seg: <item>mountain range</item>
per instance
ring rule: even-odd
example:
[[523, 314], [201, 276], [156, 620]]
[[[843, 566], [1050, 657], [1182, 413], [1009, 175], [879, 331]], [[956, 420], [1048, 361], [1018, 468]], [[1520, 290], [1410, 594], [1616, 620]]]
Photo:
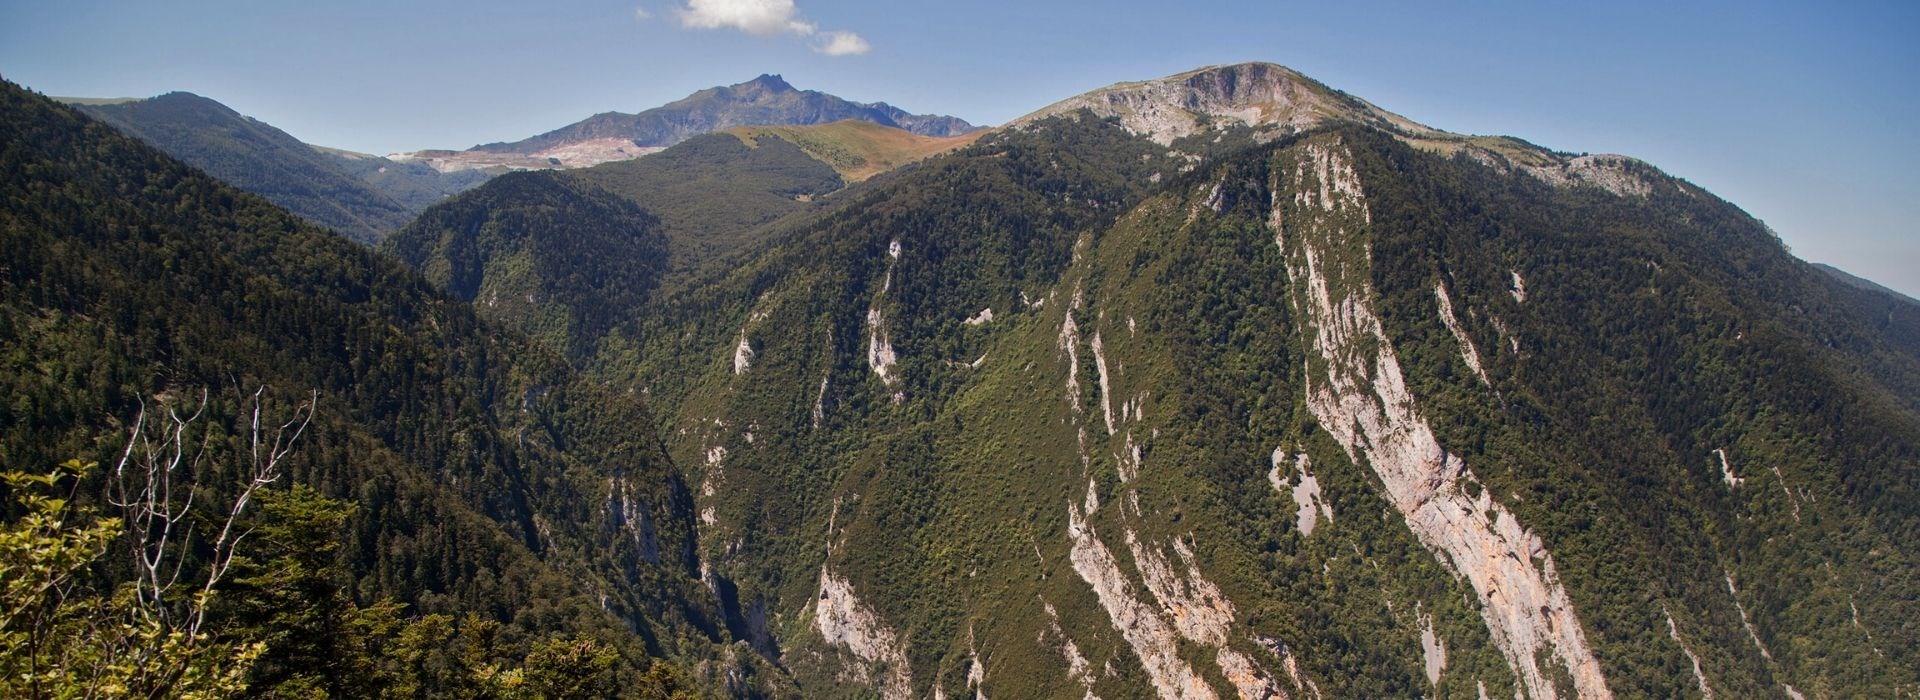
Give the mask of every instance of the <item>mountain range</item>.
[[612, 112], [599, 114], [550, 132], [516, 142], [483, 144], [472, 150], [509, 153], [539, 152], [558, 146], [605, 138], [623, 139], [642, 147], [666, 147], [695, 135], [739, 126], [820, 124], [852, 119], [898, 128], [918, 135], [942, 137], [960, 135], [977, 129], [965, 121], [948, 115], [915, 115], [885, 103], [857, 103], [817, 91], [795, 89], [779, 75], [764, 74], [750, 81], [706, 89], [665, 105], [635, 114]]
[[977, 128], [958, 118], [941, 115], [916, 115], [884, 103], [857, 103], [817, 91], [796, 89], [778, 75], [767, 74], [743, 83], [704, 89], [679, 100], [635, 114], [604, 112], [561, 128], [519, 141], [482, 144], [464, 151], [423, 151], [405, 155], [446, 171], [500, 166], [521, 168], [578, 167], [634, 158], [673, 145], [697, 135], [743, 126], [811, 125], [853, 120], [891, 127], [922, 136], [951, 137], [973, 132]]
[[181, 91], [146, 99], [59, 98], [101, 120], [231, 184], [260, 195], [310, 221], [372, 245], [444, 198], [512, 170], [582, 167], [643, 156], [701, 134], [741, 127], [822, 125], [850, 121], [803, 138], [791, 130], [779, 137], [812, 145], [815, 155], [859, 178], [950, 147], [941, 145], [980, 130], [954, 117], [912, 114], [883, 103], [856, 103], [815, 91], [798, 91], [778, 76], [764, 75], [749, 82], [703, 90], [681, 100], [636, 114], [604, 113], [554, 131], [517, 142], [482, 145], [466, 151], [418, 151], [385, 157], [307, 144], [270, 125], [242, 115], [213, 100]]
[[[12, 396], [0, 452], [11, 464], [109, 457], [119, 422], [157, 395], [318, 392], [328, 428], [300, 452], [297, 480], [356, 507], [337, 557], [353, 599], [500, 620], [518, 635], [593, 634], [622, 650], [626, 672], [669, 667], [707, 694], [743, 697], [1902, 697], [1920, 689], [1920, 304], [1793, 257], [1763, 224], [1707, 191], [1631, 157], [1557, 152], [1518, 139], [1437, 131], [1274, 64], [1214, 66], [1076, 95], [986, 133], [922, 122], [923, 135], [856, 123], [752, 126], [676, 102], [705, 121], [645, 158], [502, 175], [431, 206], [370, 249], [332, 236], [36, 95], [7, 87], [4, 324]], [[640, 145], [643, 112], [474, 151], [517, 155], [608, 137]], [[769, 76], [688, 98], [757, 100], [792, 88]]]

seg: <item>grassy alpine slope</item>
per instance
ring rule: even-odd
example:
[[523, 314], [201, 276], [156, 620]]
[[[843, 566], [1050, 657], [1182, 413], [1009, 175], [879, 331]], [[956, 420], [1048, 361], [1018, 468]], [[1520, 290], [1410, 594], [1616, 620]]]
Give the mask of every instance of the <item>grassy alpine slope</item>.
[[858, 182], [920, 160], [966, 146], [984, 136], [986, 131], [975, 131], [964, 135], [943, 137], [926, 136], [865, 121], [843, 120], [823, 125], [791, 126], [752, 126], [730, 129], [725, 132], [736, 136], [749, 145], [757, 146], [762, 140], [770, 138], [785, 141], [799, 147], [809, 155], [831, 166], [848, 182]]

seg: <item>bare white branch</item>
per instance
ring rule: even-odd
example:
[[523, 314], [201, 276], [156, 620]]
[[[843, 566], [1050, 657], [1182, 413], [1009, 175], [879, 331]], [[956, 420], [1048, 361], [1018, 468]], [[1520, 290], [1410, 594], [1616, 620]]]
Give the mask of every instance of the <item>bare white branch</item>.
[[[196, 568], [189, 566], [196, 533], [192, 514], [203, 493], [224, 491], [199, 481], [222, 470], [206, 468], [223, 461], [212, 443], [213, 432], [196, 426], [206, 414], [209, 399], [204, 391], [184, 416], [179, 402], [163, 396], [154, 400], [165, 421], [149, 420], [149, 409], [144, 403], [130, 430], [127, 444], [113, 473], [108, 501], [122, 510], [127, 529], [127, 543], [135, 568], [136, 614], [169, 625], [176, 624], [190, 635], [197, 635], [205, 619], [207, 601], [230, 568], [237, 546], [252, 531], [241, 524], [246, 510], [259, 492], [282, 479], [286, 459], [311, 423], [319, 399], [316, 391], [292, 410], [284, 421], [273, 421], [264, 386], [251, 395], [247, 412], [247, 452], [236, 460], [241, 468], [236, 492], [211, 541], [211, 556]], [[194, 577], [189, 598], [178, 599], [184, 577]]]

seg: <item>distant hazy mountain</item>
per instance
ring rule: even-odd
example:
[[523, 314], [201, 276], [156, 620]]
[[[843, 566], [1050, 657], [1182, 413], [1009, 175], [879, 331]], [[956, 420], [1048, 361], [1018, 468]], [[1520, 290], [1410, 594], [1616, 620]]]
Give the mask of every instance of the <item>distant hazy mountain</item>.
[[818, 91], [798, 90], [776, 75], [763, 75], [748, 82], [702, 90], [680, 100], [635, 114], [612, 112], [599, 114], [553, 131], [516, 142], [483, 144], [466, 151], [419, 151], [406, 156], [425, 161], [442, 170], [502, 166], [517, 168], [578, 167], [637, 157], [702, 134], [740, 126], [824, 124], [844, 120], [856, 120], [894, 127], [919, 135], [941, 137], [961, 135], [978, 129], [965, 121], [951, 116], [913, 114], [884, 103], [856, 103]]
[[474, 169], [443, 173], [421, 163], [308, 144], [264, 122], [244, 116], [214, 100], [187, 92], [174, 92], [152, 98], [57, 98], [239, 188], [258, 194], [308, 220], [364, 243], [374, 243], [409, 221], [421, 211], [447, 197], [479, 185], [506, 168]]
[[1902, 301], [1920, 305], [1920, 301], [1900, 292], [1875, 282], [1852, 274], [1826, 263], [1811, 263], [1814, 267], [1856, 288], [1882, 293]]
[[546, 150], [558, 145], [602, 138], [622, 138], [640, 146], [669, 146], [697, 134], [739, 126], [819, 124], [856, 118], [929, 136], [952, 136], [974, 130], [973, 126], [955, 117], [911, 114], [885, 103], [857, 103], [817, 91], [796, 89], [777, 75], [763, 75], [741, 84], [704, 89], [680, 100], [635, 114], [612, 112], [599, 114], [563, 128], [517, 142], [485, 144], [474, 149], [494, 152], [525, 153]]
[[472, 169], [443, 173], [421, 162], [405, 160], [396, 160], [374, 155], [324, 147], [312, 147], [331, 160], [337, 167], [357, 177], [415, 214], [453, 195], [475, 187], [505, 170], [501, 169], [484, 170]]
[[410, 220], [418, 210], [404, 205], [371, 184], [340, 167], [338, 159], [318, 151], [275, 127], [242, 115], [214, 100], [184, 92], [173, 92], [149, 99], [95, 104], [75, 103], [76, 107], [232, 185], [260, 195], [302, 217], [354, 239], [371, 244]]

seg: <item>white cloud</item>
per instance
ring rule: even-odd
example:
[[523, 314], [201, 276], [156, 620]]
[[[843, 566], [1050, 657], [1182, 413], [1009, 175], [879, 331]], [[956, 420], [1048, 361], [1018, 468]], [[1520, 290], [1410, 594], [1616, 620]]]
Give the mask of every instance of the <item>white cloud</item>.
[[792, 0], [688, 0], [687, 6], [678, 13], [683, 25], [691, 28], [706, 29], [733, 28], [755, 35], [766, 36], [789, 32], [806, 36], [816, 31], [813, 24], [800, 20]]
[[650, 19], [653, 14], [643, 7], [636, 7], [634, 11], [634, 16], [637, 21], [644, 21]]
[[759, 36], [791, 34], [803, 37], [819, 35], [812, 47], [814, 51], [831, 56], [839, 56], [865, 54], [871, 50], [871, 44], [851, 31], [820, 31], [817, 25], [802, 18], [792, 0], [686, 0], [686, 6], [675, 13], [683, 26], [696, 29], [732, 29]]
[[868, 53], [871, 49], [871, 45], [861, 37], [853, 32], [843, 31], [833, 31], [822, 34], [825, 40], [814, 47], [815, 51], [830, 56], [858, 55]]

